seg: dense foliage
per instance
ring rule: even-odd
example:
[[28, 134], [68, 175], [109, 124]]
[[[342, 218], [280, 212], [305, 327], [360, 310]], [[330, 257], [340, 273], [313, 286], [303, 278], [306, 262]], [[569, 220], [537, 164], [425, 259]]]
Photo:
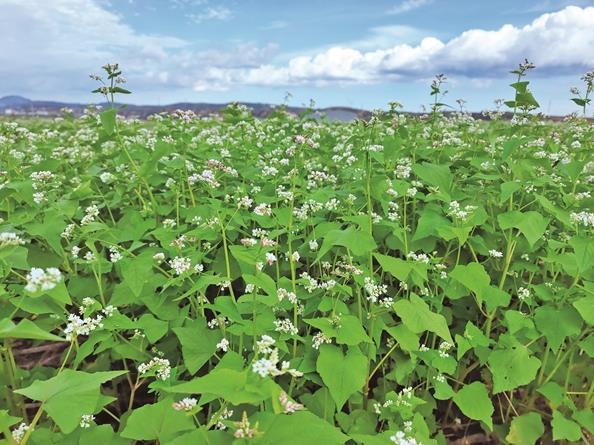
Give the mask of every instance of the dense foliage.
[[282, 109], [265, 120], [255, 120], [242, 106], [229, 107], [220, 118], [199, 118], [185, 111], [156, 117], [148, 122], [117, 119], [115, 109], [51, 121], [0, 122], [0, 336], [4, 342], [2, 352], [0, 429], [6, 444], [228, 444], [232, 443], [277, 444], [438, 444], [468, 435], [520, 445], [554, 441], [581, 442], [594, 434], [592, 358], [594, 354], [594, 300], [593, 125], [578, 117], [552, 124], [527, 116], [478, 122], [463, 113], [441, 116], [437, 100], [432, 115], [415, 119], [396, 112], [376, 113], [369, 122], [331, 123], [305, 116], [291, 118]]

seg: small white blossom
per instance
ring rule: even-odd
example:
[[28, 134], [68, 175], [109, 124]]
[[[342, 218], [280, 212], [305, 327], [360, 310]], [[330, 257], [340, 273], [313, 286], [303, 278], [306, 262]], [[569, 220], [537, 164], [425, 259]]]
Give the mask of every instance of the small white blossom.
[[187, 397], [179, 401], [173, 403], [172, 406], [176, 411], [184, 411], [188, 412], [193, 410], [197, 403], [197, 399], [193, 398], [189, 398]]
[[26, 291], [34, 293], [41, 291], [47, 291], [54, 288], [62, 278], [61, 273], [57, 268], [51, 268], [43, 269], [34, 267], [26, 277], [27, 281], [25, 288]]
[[80, 421], [80, 427], [83, 428], [90, 428], [92, 423], [95, 419], [94, 415], [90, 414], [83, 414]]
[[170, 360], [159, 357], [153, 357], [149, 362], [140, 364], [138, 367], [138, 371], [141, 376], [149, 372], [155, 372], [156, 376], [161, 380], [165, 380], [169, 379], [171, 371]]

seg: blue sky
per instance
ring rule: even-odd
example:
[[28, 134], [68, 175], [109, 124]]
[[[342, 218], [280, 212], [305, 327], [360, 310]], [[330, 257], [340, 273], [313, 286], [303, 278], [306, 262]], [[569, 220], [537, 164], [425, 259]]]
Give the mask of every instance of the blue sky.
[[288, 90], [292, 95], [290, 104], [299, 105], [314, 99], [318, 106], [344, 105], [369, 109], [383, 107], [393, 99], [402, 102], [406, 109], [415, 111], [428, 102], [428, 85], [433, 75], [442, 72], [449, 76], [447, 102], [455, 105], [455, 99], [464, 98], [470, 111], [492, 108], [494, 99], [510, 97], [511, 70], [526, 56], [538, 66], [531, 74], [535, 92], [544, 112], [562, 114], [574, 110], [568, 91], [586, 71], [594, 69], [594, 0], [505, 0], [491, 1], [443, 0], [307, 1], [225, 0], [0, 0], [0, 41], [5, 43], [0, 54], [0, 95], [19, 94], [32, 98], [89, 102], [96, 99], [88, 92], [94, 85], [87, 75], [109, 61], [121, 63], [133, 94], [127, 98], [132, 103], [213, 102], [243, 101], [281, 103]]

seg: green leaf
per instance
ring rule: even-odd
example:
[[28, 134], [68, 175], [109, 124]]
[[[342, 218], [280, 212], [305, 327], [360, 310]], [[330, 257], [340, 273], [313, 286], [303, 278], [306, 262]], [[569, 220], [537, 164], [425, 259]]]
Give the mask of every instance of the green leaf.
[[591, 269], [594, 262], [594, 239], [574, 236], [570, 239], [569, 243], [574, 250], [577, 268], [577, 273], [583, 273]]
[[348, 436], [344, 435], [341, 431], [330, 424], [311, 413], [306, 411], [299, 411], [291, 415], [276, 415], [264, 433], [262, 437], [252, 442], [257, 445], [310, 445], [316, 443], [327, 445], [340, 445], [344, 443], [348, 440]]
[[573, 302], [573, 306], [577, 309], [584, 321], [590, 326], [594, 325], [594, 295], [587, 295]]
[[69, 433], [78, 427], [82, 415], [95, 413], [100, 402], [105, 399], [100, 392], [101, 384], [122, 375], [128, 371], [116, 371], [89, 373], [66, 369], [54, 377], [44, 381], [37, 380], [27, 388], [14, 391], [34, 400], [44, 402], [44, 409], [60, 428], [63, 433]]
[[160, 339], [167, 334], [169, 323], [158, 319], [153, 316], [155, 315], [144, 313], [146, 314], [142, 315], [138, 321], [138, 327], [143, 330], [148, 340], [152, 343], [156, 343]]
[[508, 391], [527, 384], [532, 383], [541, 364], [540, 360], [535, 357], [531, 357], [528, 348], [521, 344], [517, 343], [508, 348], [496, 350], [491, 353], [488, 359], [489, 367], [493, 376], [493, 394], [497, 394], [504, 391]]
[[517, 228], [526, 238], [532, 247], [543, 235], [548, 225], [549, 220], [536, 211], [522, 212], [514, 211], [499, 214], [497, 217], [500, 227], [504, 230], [511, 228]]
[[11, 416], [8, 411], [9, 410], [0, 410], [0, 432], [6, 431], [10, 428], [9, 427], [17, 423], [23, 419], [19, 417], [17, 417]]
[[548, 382], [536, 390], [541, 394], [545, 396], [548, 400], [553, 408], [555, 408], [562, 404], [565, 398], [565, 392], [563, 387], [558, 384], [554, 382]]
[[167, 398], [157, 403], [145, 405], [132, 411], [121, 434], [122, 437], [137, 440], [157, 440], [162, 443], [172, 440], [181, 432], [191, 430], [195, 428], [192, 418], [181, 411], [177, 411], [172, 408], [173, 398]]
[[406, 281], [409, 275], [412, 270], [412, 264], [405, 261], [401, 259], [381, 254], [376, 253], [374, 256], [380, 264], [383, 270], [391, 275], [401, 281]]
[[558, 308], [549, 305], [537, 308], [535, 312], [534, 319], [537, 328], [546, 338], [553, 352], [557, 351], [567, 337], [578, 335], [581, 331], [582, 321], [578, 312], [574, 309], [570, 307]]
[[537, 440], [544, 434], [545, 429], [539, 414], [532, 412], [514, 418], [511, 423], [510, 431], [506, 438], [508, 442], [514, 445], [534, 445]]
[[574, 412], [573, 417], [582, 427], [586, 429], [592, 434], [594, 434], [594, 412], [590, 409], [585, 409]]
[[453, 343], [451, 335], [449, 331], [446, 319], [443, 315], [432, 312], [424, 301], [416, 295], [412, 294], [409, 300], [403, 299], [396, 302], [393, 306], [394, 310], [401, 319], [408, 329], [415, 333], [420, 333], [424, 331], [429, 331], [435, 333], [448, 342]]
[[418, 177], [424, 182], [434, 186], [437, 186], [441, 192], [449, 193], [454, 180], [454, 176], [450, 171], [448, 165], [440, 165], [428, 163], [426, 163], [413, 165], [413, 170]]
[[571, 98], [572, 101], [576, 104], [583, 107], [585, 105], [590, 102], [587, 100], [579, 98]]
[[222, 398], [234, 405], [244, 404], [242, 403], [256, 404], [263, 400], [270, 398], [274, 389], [276, 384], [270, 379], [262, 379], [250, 370], [237, 370], [217, 367], [203, 377], [194, 378], [193, 380], [176, 385], [167, 389], [169, 393], [190, 394], [207, 394]]
[[209, 431], [204, 428], [200, 428], [200, 429], [187, 433], [182, 434], [172, 441], [169, 442], [165, 445], [230, 445], [235, 440], [231, 435], [223, 431], [211, 430]]
[[[502, 159], [505, 160], [519, 147], [521, 142], [520, 140], [516, 138], [512, 138], [504, 142], [503, 146]], [[503, 192], [503, 183], [502, 185], [502, 194]], [[517, 183], [518, 187], [521, 184]]]
[[78, 445], [95, 445], [99, 444], [120, 445], [128, 445], [132, 442], [121, 437], [113, 431], [111, 425], [98, 425], [88, 429], [82, 429]]
[[454, 395], [453, 399], [464, 415], [474, 420], [479, 420], [486, 424], [491, 431], [493, 427], [492, 418], [494, 408], [489, 396], [488, 392], [484, 384], [480, 382], [473, 382], [472, 384], [466, 385]]
[[121, 271], [124, 282], [131, 290], [135, 297], [139, 297], [144, 286], [153, 273], [152, 269], [154, 262], [151, 254], [148, 252], [133, 258], [127, 258], [123, 259], [118, 263]]
[[221, 339], [221, 333], [217, 330], [208, 329], [204, 319], [198, 319], [188, 323], [183, 327], [178, 327], [173, 329], [181, 344], [184, 364], [191, 374], [195, 374], [214, 354], [217, 348], [217, 344]]
[[398, 324], [400, 325], [385, 328], [386, 331], [398, 342], [399, 346], [402, 350], [409, 351], [419, 351], [419, 336], [411, 331], [403, 324]]
[[553, 417], [551, 422], [553, 435], [553, 440], [568, 440], [573, 442], [578, 441], [582, 437], [581, 430], [580, 426], [575, 422], [564, 417], [562, 413], [556, 410], [553, 410]]
[[482, 265], [476, 262], [473, 262], [467, 265], [457, 265], [448, 275], [463, 285], [475, 294], [480, 303], [482, 302], [487, 288], [490, 284], [490, 277], [487, 273]]
[[110, 108], [100, 114], [100, 119], [104, 130], [107, 135], [113, 134], [115, 130], [116, 120], [116, 115], [117, 113], [115, 108]]
[[332, 345], [321, 345], [316, 368], [325, 385], [327, 386], [337, 406], [337, 409], [340, 411], [348, 398], [358, 391], [362, 389], [367, 377], [367, 358], [356, 348], [350, 348], [345, 357], [339, 347]]
[[267, 295], [275, 297], [277, 296], [277, 287], [275, 281], [268, 275], [264, 273], [260, 273], [256, 275], [246, 274], [242, 276], [246, 284], [252, 284], [257, 287], [262, 289]]
[[532, 211], [522, 213], [522, 218], [517, 227], [526, 238], [532, 247], [543, 235], [548, 225], [549, 220], [543, 217], [539, 212]]
[[339, 325], [336, 330], [336, 341], [338, 344], [357, 345], [363, 342], [371, 342], [371, 340], [363, 328], [360, 321], [357, 317], [350, 315], [342, 315], [340, 318]]
[[363, 256], [374, 250], [377, 246], [372, 236], [368, 233], [358, 230], [353, 227], [349, 227], [344, 230], [334, 230], [330, 231], [324, 236], [324, 240], [316, 258], [316, 262], [320, 260], [333, 246], [342, 246], [350, 250], [351, 253], [356, 256]]
[[419, 219], [412, 241], [420, 240], [438, 233], [436, 229], [440, 227], [447, 227], [451, 225], [450, 221], [445, 218], [439, 213], [436, 211], [428, 210], [424, 210]]
[[28, 339], [35, 340], [58, 341], [66, 341], [65, 339], [45, 331], [37, 326], [35, 323], [27, 319], [23, 319], [16, 325], [8, 319], [4, 319], [0, 321], [0, 338], [7, 338]]

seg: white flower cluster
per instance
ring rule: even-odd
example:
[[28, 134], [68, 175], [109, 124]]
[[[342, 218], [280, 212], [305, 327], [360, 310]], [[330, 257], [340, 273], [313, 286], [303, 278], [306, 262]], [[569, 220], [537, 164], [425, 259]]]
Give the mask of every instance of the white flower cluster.
[[270, 205], [265, 203], [264, 203], [257, 205], [253, 210], [253, 211], [256, 215], [263, 216], [271, 216], [272, 214], [272, 210]]
[[330, 290], [335, 287], [336, 281], [331, 279], [327, 281], [319, 281], [312, 277], [306, 272], [303, 272], [299, 277], [307, 282], [303, 285], [309, 294], [318, 289], [326, 290]]
[[463, 221], [467, 220], [470, 214], [478, 207], [470, 205], [466, 205], [463, 209], [457, 201], [453, 201], [449, 203], [448, 216], [452, 216], [459, 219]]
[[400, 219], [399, 210], [399, 205], [398, 203], [394, 201], [389, 201], [388, 204], [389, 209], [387, 217], [390, 221], [394, 222], [399, 220]]
[[390, 436], [390, 440], [396, 444], [397, 445], [423, 445], [421, 442], [417, 441], [414, 437], [408, 436], [407, 436], [405, 432], [401, 431], [397, 431], [394, 435]]
[[234, 433], [234, 437], [238, 439], [244, 438], [253, 438], [260, 434], [258, 430], [258, 423], [252, 428], [246, 413], [244, 410], [241, 422], [236, 422], [236, 430]]
[[453, 346], [452, 344], [446, 341], [442, 341], [444, 342], [441, 342], [438, 348], [439, 353], [440, 357], [445, 358], [449, 357], [449, 352], [448, 352]]
[[289, 319], [276, 319], [278, 320], [274, 320], [275, 330], [276, 331], [281, 333], [285, 333], [291, 335], [296, 335], [298, 334], [298, 330]]
[[180, 275], [190, 270], [192, 265], [191, 266], [191, 261], [189, 258], [176, 256], [174, 259], [169, 262], [169, 264], [174, 270], [176, 274], [176, 275]]
[[426, 264], [430, 262], [429, 256], [423, 253], [417, 253], [410, 251], [407, 255], [407, 259], [410, 259], [414, 261], [419, 262]]
[[141, 376], [149, 372], [155, 372], [156, 376], [161, 380], [165, 380], [169, 379], [171, 372], [171, 368], [170, 363], [168, 359], [157, 357], [153, 357], [149, 362], [143, 363], [138, 366], [138, 371]]
[[[365, 277], [364, 282], [364, 288], [368, 295], [367, 300], [373, 303], [377, 303], [382, 295], [386, 294], [388, 290], [388, 286], [384, 284], [375, 284], [371, 277]], [[382, 298], [382, 305], [384, 305], [383, 300]], [[390, 300], [390, 305], [392, 302]], [[388, 298], [386, 299], [393, 300]]]
[[286, 392], [282, 390], [279, 396], [279, 401], [282, 407], [285, 414], [291, 414], [295, 412], [304, 408], [302, 404], [295, 402], [290, 400]]
[[310, 199], [299, 207], [297, 207], [292, 211], [295, 217], [300, 220], [305, 220], [311, 215], [323, 209], [324, 208], [323, 204], [311, 199]]
[[103, 172], [99, 177], [102, 183], [103, 182], [105, 184], [110, 184], [115, 178], [115, 177], [112, 173], [108, 172]]
[[32, 179], [32, 187], [36, 190], [43, 186], [45, 183], [50, 182], [56, 177], [52, 172], [48, 171], [38, 171], [30, 174], [30, 178]]
[[76, 226], [75, 224], [68, 224], [65, 228], [63, 232], [61, 233], [61, 237], [67, 239], [71, 238]]
[[252, 206], [253, 202], [253, 198], [252, 200], [249, 196], [242, 196], [237, 203], [237, 207], [240, 208], [248, 209]]
[[90, 428], [92, 423], [95, 419], [94, 415], [90, 414], [85, 414], [81, 416], [80, 425], [81, 428]]
[[206, 184], [212, 188], [217, 188], [220, 186], [220, 182], [216, 178], [215, 173], [210, 169], [205, 169], [199, 174], [195, 173], [188, 177], [188, 181], [191, 186], [198, 182], [202, 182]]
[[175, 220], [173, 219], [167, 218], [169, 219], [165, 219], [162, 221], [163, 227], [170, 229], [174, 228], [176, 225], [177, 224]]
[[572, 212], [570, 215], [570, 219], [572, 223], [576, 224], [580, 224], [586, 227], [590, 227], [594, 228], [594, 213], [592, 212], [580, 211], [582, 212]]
[[218, 342], [216, 346], [217, 350], [220, 350], [224, 352], [227, 352], [229, 347], [229, 341], [225, 338], [224, 338], [219, 342]]
[[396, 168], [394, 172], [395, 176], [400, 179], [404, 179], [409, 178], [412, 170], [412, 163], [410, 158], [402, 158], [397, 161]]
[[382, 404], [378, 402], [375, 402], [373, 406], [374, 410], [374, 411], [377, 415], [381, 415], [382, 413], [382, 408], [387, 408], [393, 405], [394, 401], [390, 399], [388, 399]]
[[23, 245], [25, 242], [20, 236], [15, 233], [11, 232], [1, 232], [0, 235], [0, 248], [8, 246], [14, 246]]
[[29, 430], [30, 426], [23, 422], [23, 423], [19, 424], [17, 428], [15, 428], [12, 432], [12, 437], [17, 444], [20, 443], [23, 437], [28, 430]]
[[412, 406], [411, 402], [409, 401], [412, 399], [413, 395], [413, 388], [411, 387], [404, 387], [397, 396], [397, 398], [395, 402], [394, 403], [398, 406], [404, 406], [408, 407]]
[[110, 255], [109, 253], [110, 261], [110, 262], [115, 263], [121, 260], [123, 257], [122, 253], [114, 246], [110, 246], [109, 249]]
[[307, 182], [308, 180], [307, 188], [310, 189], [324, 185], [325, 183], [332, 184], [336, 184], [337, 180], [336, 176], [323, 171], [314, 171], [316, 170], [308, 172]]
[[197, 403], [197, 399], [193, 398], [189, 398], [187, 397], [179, 401], [173, 403], [172, 406], [176, 411], [187, 411], [185, 412], [191, 411], [195, 407]]
[[332, 343], [332, 339], [324, 334], [323, 332], [319, 332], [313, 336], [312, 339], [312, 347], [317, 350], [319, 349], [322, 344], [330, 344]]
[[488, 252], [490, 257], [495, 258], [501, 258], [503, 257], [503, 253], [494, 249], [490, 249]]
[[526, 299], [530, 298], [531, 294], [530, 290], [523, 287], [519, 287], [517, 291], [518, 297], [521, 301], [525, 301]]
[[295, 293], [287, 290], [283, 288], [278, 288], [277, 293], [277, 295], [279, 302], [284, 300], [284, 299], [288, 300], [291, 304], [294, 304], [298, 302], [297, 297]]
[[[225, 407], [221, 413], [218, 417], [215, 424], [215, 428], [219, 430], [226, 430], [227, 426], [222, 422], [225, 420], [230, 419], [233, 415], [234, 411], [230, 410]], [[213, 417], [216, 417], [217, 414], [214, 414]]]
[[214, 329], [218, 327], [224, 327], [228, 325], [229, 323], [228, 319], [224, 316], [216, 316], [218, 317], [212, 319], [207, 322], [207, 326], [211, 329]]
[[69, 314], [68, 318], [68, 322], [64, 331], [67, 340], [71, 341], [80, 335], [87, 336], [94, 330], [103, 328], [103, 316], [99, 314], [94, 318], [92, 317], [81, 317], [76, 314]]
[[26, 277], [27, 281], [25, 288], [26, 291], [34, 293], [41, 291], [47, 291], [54, 288], [62, 278], [61, 273], [57, 268], [51, 268], [43, 269], [34, 267]]
[[290, 363], [287, 361], [283, 361], [278, 369], [279, 359], [279, 352], [277, 348], [274, 348], [275, 340], [264, 334], [256, 344], [256, 353], [269, 355], [268, 357], [264, 357], [257, 360], [252, 364], [252, 371], [258, 374], [262, 377], [273, 376], [273, 377], [282, 375], [287, 373], [294, 377], [301, 377], [303, 373], [292, 368], [290, 368]]
[[90, 223], [95, 221], [96, 218], [99, 214], [99, 210], [97, 206], [95, 205], [90, 205], [92, 206], [88, 206], [85, 210], [85, 215], [81, 220], [81, 225], [85, 225], [90, 224]]

